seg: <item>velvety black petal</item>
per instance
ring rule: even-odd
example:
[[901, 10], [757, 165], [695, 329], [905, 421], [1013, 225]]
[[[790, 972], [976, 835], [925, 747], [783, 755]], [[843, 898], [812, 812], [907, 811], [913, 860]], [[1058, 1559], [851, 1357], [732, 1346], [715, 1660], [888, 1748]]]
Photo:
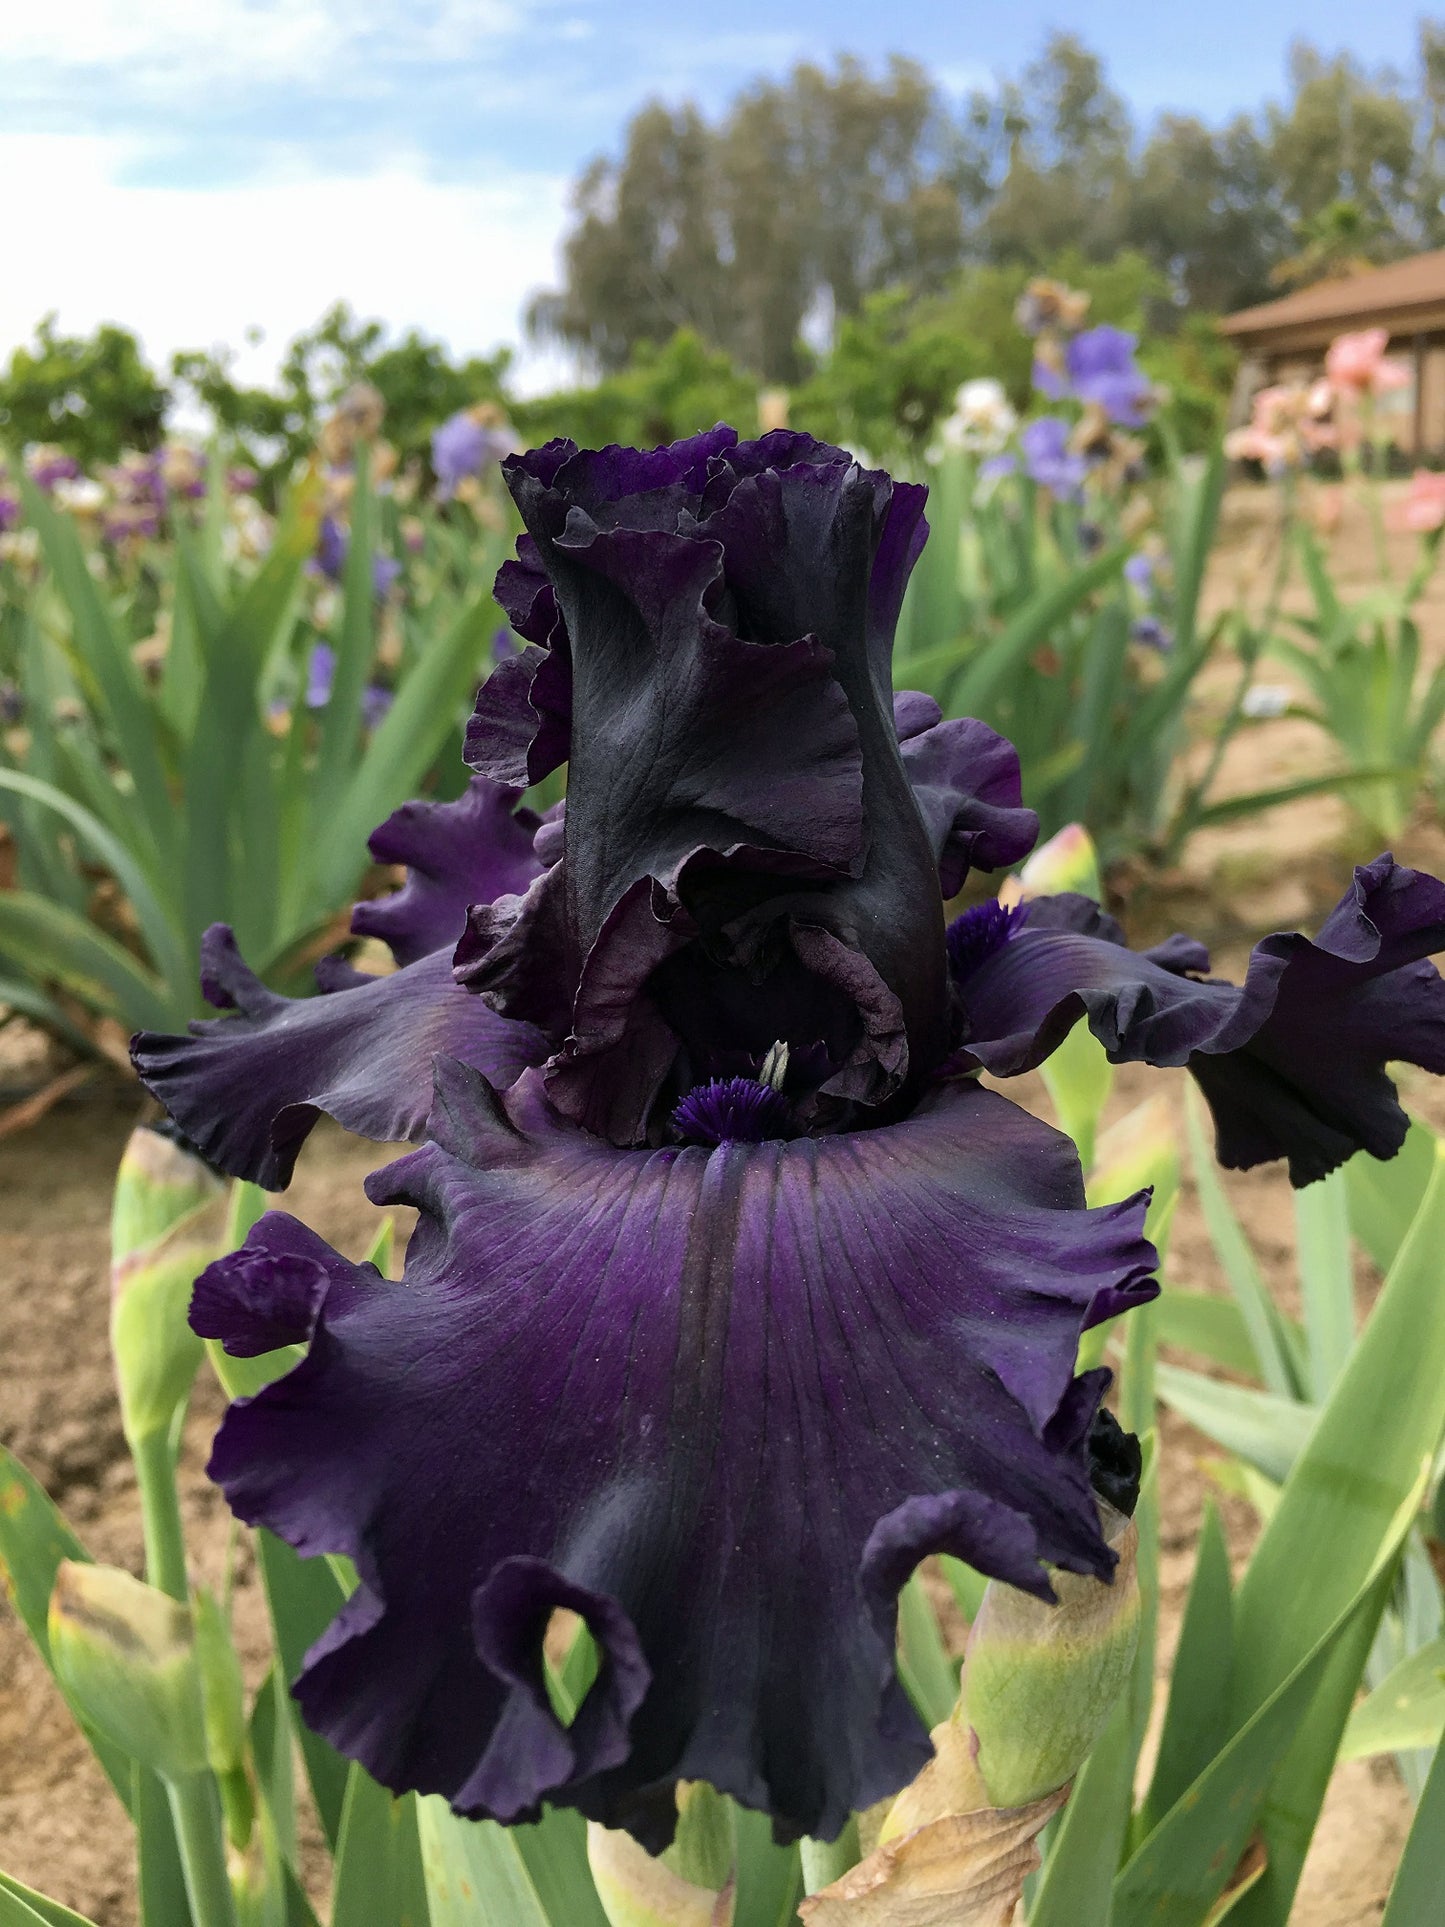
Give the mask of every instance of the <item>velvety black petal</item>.
[[533, 839], [542, 821], [533, 811], [516, 809], [520, 793], [475, 776], [462, 796], [451, 802], [416, 801], [405, 804], [372, 834], [368, 846], [377, 862], [405, 864], [409, 873], [404, 887], [386, 897], [357, 904], [351, 919], [354, 932], [386, 940], [398, 964], [410, 964], [433, 951], [454, 947], [464, 930], [468, 906], [523, 892], [543, 868], [533, 851]]
[[531, 645], [497, 665], [479, 690], [474, 711], [466, 727], [464, 759], [479, 774], [499, 784], [521, 788], [541, 781], [567, 760], [569, 752], [572, 696], [570, 656], [564, 634], [555, 647], [545, 650]]
[[1020, 862], [1034, 846], [1038, 830], [1037, 814], [1023, 805], [1018, 755], [1011, 742], [971, 717], [945, 720], [933, 699], [905, 690], [894, 697], [895, 719], [904, 766], [932, 845], [945, 900], [958, 894], [970, 868], [990, 870]]
[[[559, 452], [514, 461], [506, 471], [569, 637], [572, 734], [563, 858], [567, 963], [575, 990], [571, 1024], [553, 1028], [561, 1049], [550, 1074], [554, 1099], [571, 1116], [628, 1143], [643, 1140], [690, 1085], [781, 1038], [802, 1053], [823, 1041], [836, 1047], [821, 1093], [829, 1102], [886, 1106], [916, 1089], [947, 1047], [935, 841], [953, 873], [1002, 816], [991, 738], [966, 807], [934, 766], [950, 754], [939, 736], [918, 749], [938, 829], [925, 828], [898, 749], [889, 681], [892, 622], [923, 533], [920, 493], [858, 468], [839, 450], [787, 432], [740, 446], [722, 429], [667, 450]], [[506, 976], [549, 971], [540, 949], [521, 949], [533, 925], [490, 911], [479, 915], [457, 961], [463, 977], [500, 1009], [522, 1011], [526, 990], [508, 992]], [[535, 685], [510, 742], [534, 747]]]
[[1408, 1123], [1384, 1066], [1397, 1059], [1445, 1072], [1445, 982], [1425, 958], [1445, 947], [1445, 885], [1386, 856], [1356, 870], [1353, 884], [1313, 941], [1297, 933], [1272, 934], [1256, 945], [1242, 986], [1202, 978], [1209, 957], [1199, 944], [1179, 936], [1141, 955], [1127, 949], [1118, 925], [1084, 897], [1063, 896], [1032, 901], [1027, 917], [958, 981], [967, 1050], [978, 1063], [1001, 1075], [1025, 1070], [1041, 1062], [1082, 1015], [1115, 1060], [1189, 1066], [1211, 1106], [1222, 1163], [1239, 1168], [1286, 1156], [1296, 1186], [1324, 1176], [1359, 1149], [1387, 1158], [1402, 1144]]
[[885, 687], [891, 687], [893, 641], [908, 581], [930, 533], [923, 511], [928, 491], [923, 485], [900, 483], [893, 486], [870, 578], [869, 607], [870, 652]]
[[131, 1055], [138, 1074], [208, 1161], [228, 1173], [276, 1190], [288, 1184], [297, 1156], [318, 1115], [324, 1112], [348, 1129], [383, 1142], [419, 1138], [430, 1105], [433, 1053], [445, 1051], [504, 1086], [547, 1055], [548, 1043], [534, 1027], [502, 1018], [454, 982], [449, 951], [438, 951], [389, 975], [363, 979], [355, 972], [348, 986], [299, 1000], [271, 992], [246, 966], [226, 925], [215, 925], [203, 939], [202, 974], [210, 1001], [240, 1012], [235, 1017], [193, 1022], [187, 1037], [143, 1032], [132, 1040]]
[[542, 565], [536, 545], [525, 533], [518, 539], [515, 556], [503, 563], [495, 579], [494, 593], [514, 632], [528, 642], [550, 650], [559, 635], [560, 615], [550, 581]]
[[1393, 1060], [1413, 1063], [1437, 1074], [1445, 1072], [1445, 983], [1429, 956], [1445, 948], [1445, 884], [1397, 864], [1387, 855], [1357, 869], [1353, 883], [1312, 943], [1298, 935], [1264, 939], [1251, 962], [1251, 976], [1266, 957], [1279, 960], [1278, 991], [1263, 1021], [1246, 1044], [1228, 1053], [1196, 1056], [1189, 1065], [1214, 1113], [1221, 1161], [1238, 1168], [1286, 1155], [1296, 1185], [1322, 1177], [1361, 1148], [1378, 1158], [1392, 1157], [1404, 1142], [1409, 1122], [1384, 1067]]
[[[226, 1418], [210, 1467], [238, 1513], [304, 1550], [355, 1558], [363, 1589], [313, 1651], [295, 1690], [307, 1720], [389, 1786], [443, 1792], [461, 1811], [518, 1820], [549, 1798], [663, 1845], [676, 1779], [704, 1778], [797, 1832], [824, 1835], [910, 1778], [929, 1757], [928, 1740], [895, 1675], [896, 1588], [921, 1557], [938, 1548], [1045, 1595], [1043, 1560], [1105, 1575], [1110, 1568], [1089, 1484], [1088, 1436], [1105, 1374], [1073, 1375], [1083, 1325], [1153, 1294], [1141, 1200], [1089, 1213], [1068, 1141], [970, 1080], [937, 1088], [908, 1122], [853, 1136], [624, 1152], [559, 1122], [530, 1074], [501, 1103], [475, 1074], [441, 1064], [430, 1143], [370, 1182], [372, 1198], [421, 1208], [401, 1285], [335, 1258], [306, 1361]], [[541, 1687], [541, 1638], [555, 1606], [582, 1612], [601, 1648], [602, 1672], [574, 1725], [558, 1724]], [[285, 1267], [312, 1254], [268, 1220], [247, 1243]]]

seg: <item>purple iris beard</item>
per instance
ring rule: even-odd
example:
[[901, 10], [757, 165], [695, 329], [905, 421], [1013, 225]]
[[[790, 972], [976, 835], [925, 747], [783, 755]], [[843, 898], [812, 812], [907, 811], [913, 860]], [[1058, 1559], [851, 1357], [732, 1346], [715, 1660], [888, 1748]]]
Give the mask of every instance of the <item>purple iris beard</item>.
[[[1141, 1199], [1088, 1211], [1073, 1145], [957, 1068], [1027, 1069], [1082, 1015], [1116, 1054], [1191, 1065], [1233, 1156], [1320, 1160], [1392, 1144], [1384, 1056], [1441, 1057], [1440, 979], [1418, 959], [1445, 934], [1445, 890], [1381, 860], [1318, 939], [1268, 939], [1242, 990], [1201, 980], [1202, 953], [1182, 941], [1139, 958], [1078, 898], [967, 912], [945, 939], [943, 908], [970, 871], [1019, 861], [1035, 837], [1012, 749], [990, 730], [889, 686], [893, 625], [924, 531], [921, 491], [861, 470], [840, 451], [788, 432], [743, 445], [725, 428], [653, 453], [555, 443], [504, 467], [528, 530], [497, 591], [524, 648], [493, 670], [468, 733], [474, 785], [458, 803], [408, 805], [372, 838], [376, 858], [409, 866], [405, 888], [356, 912], [356, 929], [389, 940], [400, 968], [381, 979], [332, 963], [319, 998], [287, 1001], [258, 983], [223, 930], [206, 939], [206, 995], [239, 1014], [134, 1043], [136, 1065], [190, 1138], [226, 1169], [282, 1184], [315, 1113], [420, 1147], [369, 1182], [372, 1199], [419, 1209], [402, 1283], [351, 1263], [290, 1217], [274, 1212], [198, 1282], [192, 1324], [242, 1354], [310, 1340], [303, 1362], [225, 1419], [210, 1466], [235, 1511], [301, 1550], [352, 1557], [362, 1583], [294, 1685], [306, 1720], [390, 1787], [443, 1793], [459, 1812], [518, 1821], [549, 1800], [665, 1844], [678, 1779], [703, 1779], [772, 1816], [781, 1833], [829, 1836], [924, 1765], [930, 1745], [894, 1667], [897, 1589], [933, 1550], [1045, 1595], [1048, 1563], [1107, 1576], [1088, 1449], [1107, 1373], [1074, 1374], [1080, 1332], [1154, 1295]], [[558, 1606], [583, 1615], [598, 1649], [598, 1676], [570, 1727], [559, 1724], [546, 1691], [542, 1640]], [[520, 789], [568, 762], [568, 801], [543, 820], [515, 808]]]
[[790, 1135], [791, 1109], [787, 1099], [771, 1085], [749, 1078], [714, 1079], [693, 1088], [674, 1110], [672, 1122], [679, 1136], [686, 1142], [714, 1146], [729, 1142], [754, 1143]]

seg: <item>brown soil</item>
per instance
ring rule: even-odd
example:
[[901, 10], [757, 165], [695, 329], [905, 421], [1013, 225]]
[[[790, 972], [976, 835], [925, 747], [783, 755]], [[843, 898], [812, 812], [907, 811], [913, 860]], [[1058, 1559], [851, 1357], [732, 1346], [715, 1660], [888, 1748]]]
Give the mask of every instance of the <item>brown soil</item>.
[[[119, 1153], [138, 1110], [135, 1093], [109, 1072], [57, 1103], [39, 1123], [0, 1142], [0, 1436], [41, 1479], [97, 1558], [140, 1570], [139, 1504], [113, 1397], [107, 1346], [107, 1242], [110, 1187]], [[129, 1927], [135, 1919], [130, 1830], [13, 1614], [0, 1603], [0, 1866], [107, 1927]], [[1194, 840], [1177, 872], [1139, 887], [1129, 910], [1136, 937], [1183, 925], [1214, 943], [1220, 965], [1237, 969], [1250, 939], [1267, 928], [1306, 924], [1335, 900], [1361, 850], [1343, 805], [1315, 799]], [[1366, 1761], [1337, 1772], [1292, 1917], [1297, 1927], [1360, 1927], [1378, 1921], [1409, 1819], [1409, 1803], [1390, 1764]], [[1158, 1687], [1162, 1699], [1192, 1563], [1212, 1447], [1166, 1412], [1161, 1419], [1162, 1553]], [[286, 1205], [355, 1257], [371, 1243], [380, 1216], [363, 1198], [361, 1177], [388, 1154], [323, 1124], [305, 1151]], [[233, 1539], [229, 1518], [202, 1467], [224, 1404], [217, 1386], [204, 1369], [197, 1383], [181, 1466], [187, 1537], [199, 1577], [219, 1584]], [[1252, 789], [1321, 768], [1322, 740], [1305, 724], [1280, 721], [1242, 735], [1225, 761], [1220, 793]], [[1283, 1174], [1271, 1169], [1225, 1180], [1273, 1285], [1288, 1307], [1293, 1293], [1291, 1208]], [[1172, 1233], [1170, 1276], [1197, 1289], [1226, 1288], [1188, 1185]], [[234, 1545], [236, 1622], [249, 1677], [259, 1679], [266, 1650], [264, 1611], [244, 1533]], [[17, 1028], [0, 1033], [0, 1108], [35, 1089], [57, 1065]], [[1373, 573], [1367, 528], [1348, 514], [1331, 547], [1345, 587], [1364, 588]], [[1246, 559], [1269, 513], [1261, 490], [1230, 497], [1228, 557]], [[1439, 870], [1445, 840], [1427, 798], [1397, 854]], [[1253, 1512], [1240, 1500], [1221, 1499], [1233, 1558], [1242, 1565], [1256, 1532]], [[1129, 1067], [1119, 1080], [1112, 1109], [1122, 1111], [1175, 1079]], [[1445, 655], [1445, 591], [1435, 591], [1425, 607], [1427, 652]], [[1445, 1127], [1445, 1095], [1420, 1078], [1409, 1086], [1410, 1102]], [[1200, 694], [1200, 735], [1227, 702], [1228, 678], [1218, 674]], [[1232, 593], [1226, 566], [1211, 581], [1215, 602]], [[1414, 545], [1391, 537], [1398, 569]], [[1376, 1282], [1361, 1270], [1362, 1309]], [[1011, 1095], [1038, 1102], [1039, 1093], [1011, 1086]]]

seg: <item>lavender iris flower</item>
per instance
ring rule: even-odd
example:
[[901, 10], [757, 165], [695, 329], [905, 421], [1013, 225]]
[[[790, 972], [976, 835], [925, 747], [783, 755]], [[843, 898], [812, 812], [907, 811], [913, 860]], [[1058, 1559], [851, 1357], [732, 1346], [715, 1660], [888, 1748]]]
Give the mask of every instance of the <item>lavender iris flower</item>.
[[[407, 804], [372, 836], [376, 860], [409, 866], [400, 892], [356, 908], [352, 927], [390, 943], [398, 969], [373, 979], [333, 960], [314, 999], [286, 1000], [258, 982], [221, 926], [204, 939], [203, 988], [230, 1017], [133, 1043], [139, 1073], [208, 1159], [272, 1189], [284, 1185], [316, 1114], [419, 1148], [368, 1181], [371, 1197], [420, 1210], [402, 1284], [346, 1259], [291, 1217], [273, 1212], [197, 1282], [191, 1322], [239, 1355], [310, 1342], [301, 1364], [226, 1416], [210, 1465], [236, 1513], [304, 1551], [351, 1556], [361, 1583], [295, 1682], [305, 1719], [389, 1787], [443, 1792], [460, 1813], [520, 1821], [550, 1800], [664, 1845], [679, 1779], [706, 1779], [794, 1832], [826, 1836], [919, 1771], [931, 1747], [894, 1670], [897, 1590], [922, 1556], [939, 1549], [1044, 1596], [1047, 1563], [1107, 1576], [1088, 1446], [1107, 1372], [1074, 1373], [1081, 1331], [1154, 1295], [1141, 1198], [1090, 1211], [1072, 1144], [967, 1073], [1029, 1070], [1084, 1016], [1114, 1058], [1189, 1065], [1213, 1110], [1227, 1162], [1285, 1156], [1301, 1182], [1363, 1147], [1389, 1156], [1407, 1127], [1382, 1066], [1397, 1057], [1445, 1070], [1445, 986], [1424, 957], [1445, 944], [1445, 887], [1383, 859], [1363, 871], [1318, 938], [1266, 938], [1240, 988], [1206, 978], [1206, 953], [1183, 937], [1136, 956], [1094, 904], [1065, 896], [943, 920], [968, 871], [1018, 862], [1035, 838], [1010, 745], [889, 682], [894, 623], [924, 535], [923, 493], [788, 431], [743, 444], [726, 428], [651, 453], [553, 443], [504, 466], [527, 531], [496, 590], [525, 648], [492, 671], [467, 734], [473, 782], [456, 802]], [[582, 1614], [599, 1649], [598, 1676], [569, 1727], [552, 1713], [542, 1643], [556, 1607]], [[523, 786], [568, 763], [568, 801], [543, 819], [517, 806]]]
[[0, 485], [0, 535], [6, 534], [18, 525], [21, 513], [21, 502], [17, 495]]
[[1061, 371], [1042, 358], [1036, 360], [1032, 377], [1039, 391], [1054, 400], [1070, 398], [1101, 408], [1113, 424], [1137, 429], [1147, 421], [1153, 399], [1152, 385], [1136, 364], [1137, 336], [1104, 323], [1071, 337], [1064, 350], [1064, 367]]
[[1021, 432], [1020, 443], [1027, 473], [1036, 485], [1046, 488], [1061, 500], [1071, 499], [1079, 494], [1087, 471], [1086, 459], [1069, 449], [1069, 425], [1057, 417], [1045, 416], [1028, 423]]
[[470, 411], [462, 410], [452, 416], [434, 431], [432, 439], [432, 465], [438, 481], [438, 498], [444, 501], [452, 498], [463, 479], [480, 475], [487, 462], [500, 460], [509, 447], [506, 438], [476, 418]]
[[1133, 586], [1143, 591], [1147, 590], [1153, 581], [1154, 567], [1150, 557], [1142, 551], [1137, 551], [1128, 558], [1123, 567], [1123, 575]]
[[362, 692], [361, 705], [363, 724], [368, 731], [374, 731], [389, 713], [394, 700], [393, 692], [379, 685], [369, 683]]
[[325, 708], [331, 698], [336, 666], [336, 652], [329, 644], [318, 642], [313, 646], [308, 660], [305, 699], [306, 707], [313, 709]]

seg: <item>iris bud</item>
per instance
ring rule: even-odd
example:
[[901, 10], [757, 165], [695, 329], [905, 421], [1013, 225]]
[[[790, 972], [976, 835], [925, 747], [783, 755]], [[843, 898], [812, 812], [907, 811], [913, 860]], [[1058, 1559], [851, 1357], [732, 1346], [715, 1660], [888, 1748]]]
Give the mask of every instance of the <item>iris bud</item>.
[[154, 1244], [190, 1213], [220, 1195], [224, 1185], [199, 1156], [165, 1133], [144, 1125], [133, 1131], [121, 1159], [112, 1200], [111, 1241], [113, 1266], [119, 1266], [142, 1248]]
[[703, 1782], [681, 1783], [677, 1789], [678, 1821], [674, 1843], [660, 1856], [651, 1856], [628, 1833], [588, 1823], [588, 1861], [597, 1893], [611, 1927], [732, 1927], [735, 1902], [735, 1840], [732, 1813], [723, 1797]]
[[173, 1781], [204, 1771], [208, 1762], [201, 1682], [190, 1613], [182, 1604], [117, 1568], [64, 1560], [59, 1567], [49, 1609], [49, 1639], [57, 1677], [82, 1716], [138, 1761]]
[[[1062, 1128], [1074, 1139], [1086, 1170], [1093, 1164], [1098, 1123], [1112, 1087], [1113, 1070], [1102, 1047], [1083, 1023], [1074, 1027], [1040, 1069]], [[1103, 902], [1096, 847], [1085, 827], [1070, 823], [1032, 853], [1016, 879], [1009, 879], [999, 896], [1012, 903], [1038, 896], [1075, 893]]]
[[[1066, 826], [1037, 848], [1023, 865], [1013, 889], [1013, 900], [1034, 896], [1077, 893], [1102, 902], [1102, 891], [1096, 847], [1084, 825], [1073, 823]], [[1006, 885], [1001, 895], [1010, 894]]]
[[1069, 1782], [1092, 1750], [1128, 1680], [1138, 1640], [1141, 1607], [1136, 1568], [1137, 1534], [1133, 1522], [1101, 1501], [1105, 1538], [1119, 1556], [1112, 1583], [1063, 1571], [1051, 1573], [1058, 1604], [1048, 1604], [996, 1581], [988, 1586], [966, 1649], [960, 1715], [974, 1733], [976, 1765], [992, 1806], [1013, 1808], [1038, 1800]]
[[1145, 1232], [1162, 1256], [1180, 1187], [1181, 1161], [1173, 1108], [1168, 1098], [1160, 1096], [1146, 1100], [1115, 1123], [1099, 1138], [1087, 1188], [1089, 1204], [1096, 1207], [1117, 1203], [1147, 1189], [1152, 1192]]
[[125, 1434], [130, 1443], [166, 1430], [188, 1390], [203, 1348], [186, 1321], [193, 1279], [224, 1249], [224, 1190], [221, 1182], [200, 1159], [157, 1131], [141, 1127], [132, 1134], [118, 1172], [112, 1211], [111, 1340]]

